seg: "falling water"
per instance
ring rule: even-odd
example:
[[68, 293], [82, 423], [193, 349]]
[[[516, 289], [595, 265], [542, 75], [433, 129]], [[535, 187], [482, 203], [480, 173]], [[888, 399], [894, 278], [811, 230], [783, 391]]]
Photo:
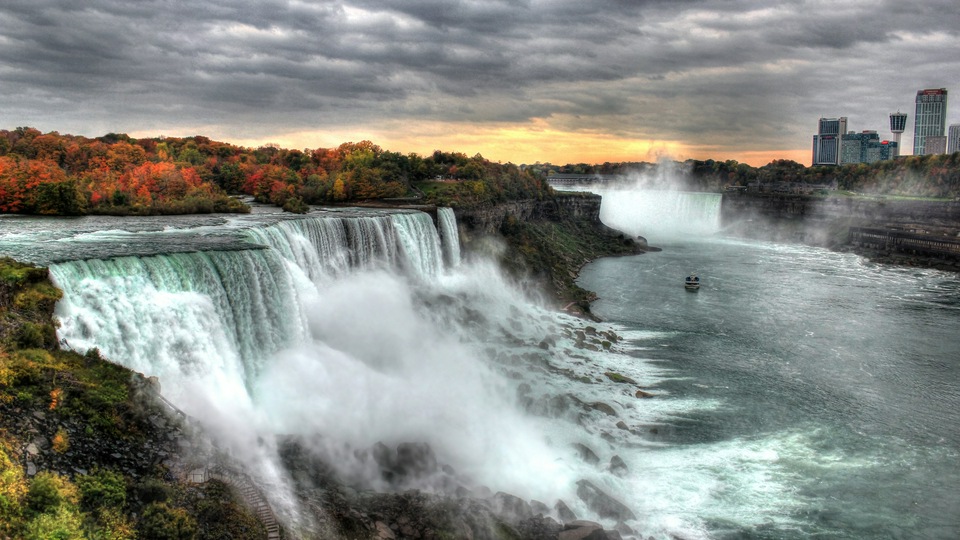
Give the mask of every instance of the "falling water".
[[[151, 236], [176, 235], [180, 246], [187, 236], [235, 235], [229, 250], [116, 256], [124, 244], [136, 245], [141, 232], [102, 236], [107, 259], [67, 260], [50, 265], [52, 277], [65, 293], [57, 308], [63, 342], [80, 353], [96, 346], [105, 356], [143, 373], [160, 377], [164, 395], [196, 419], [253, 472], [277, 469], [272, 438], [283, 434], [323, 435], [324, 443], [313, 449], [332, 461], [344, 476], [384, 490], [390, 487], [346, 448], [368, 448], [377, 443], [426, 442], [457, 474], [458, 482], [552, 502], [562, 497], [582, 517], [597, 517], [576, 497], [576, 481], [587, 476], [598, 485], [607, 485], [606, 473], [583, 467], [571, 446], [575, 441], [593, 446], [608, 461], [600, 434], [571, 429], [579, 419], [596, 415], [598, 426], [610, 423], [597, 411], [576, 412], [577, 402], [601, 402], [605, 384], [585, 383], [619, 355], [580, 349], [574, 332], [562, 329], [584, 324], [528, 302], [490, 263], [445, 267], [444, 252], [454, 261], [460, 259], [456, 242], [442, 242], [429, 215], [418, 212], [373, 212], [369, 215], [237, 218], [224, 226], [205, 224], [199, 229], [150, 231]], [[618, 370], [639, 378], [646, 373], [641, 365]], [[582, 366], [583, 359], [597, 356], [597, 366]], [[161, 239], [152, 240], [159, 249], [168, 244]], [[96, 252], [95, 241], [81, 253]], [[562, 394], [590, 395], [573, 400]]]
[[443, 245], [445, 261], [449, 267], [457, 267], [460, 263], [460, 247], [459, 236], [455, 214], [452, 208], [438, 208], [438, 217], [440, 236]]

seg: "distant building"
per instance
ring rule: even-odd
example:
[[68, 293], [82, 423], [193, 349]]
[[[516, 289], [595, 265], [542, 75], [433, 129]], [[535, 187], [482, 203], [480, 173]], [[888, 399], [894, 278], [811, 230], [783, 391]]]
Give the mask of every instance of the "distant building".
[[[925, 89], [917, 92], [914, 137], [914, 155], [924, 155], [934, 153], [934, 148], [928, 148], [927, 143], [929, 137], [945, 137], [947, 98], [948, 91], [944, 88], [938, 89]], [[934, 144], [939, 145], [939, 141]], [[945, 148], [940, 153], [945, 152]]]
[[866, 130], [860, 133], [851, 132], [841, 136], [841, 164], [856, 163], [873, 163], [877, 161], [887, 160], [896, 157], [899, 145], [894, 141], [880, 140], [878, 132], [870, 130]]
[[960, 124], [954, 124], [949, 126], [947, 139], [947, 153], [952, 153], [960, 151]]
[[907, 114], [898, 111], [895, 113], [890, 113], [890, 129], [893, 134], [894, 141], [896, 144], [896, 153], [893, 157], [899, 156], [899, 149], [901, 142], [901, 135], [905, 130], [907, 118]]
[[842, 117], [838, 118], [819, 118], [818, 134], [813, 136], [813, 154], [812, 165], [837, 165], [841, 163], [841, 136], [846, 133], [847, 123], [847, 117]]
[[925, 155], [945, 154], [947, 150], [947, 136], [927, 136], [925, 144]]

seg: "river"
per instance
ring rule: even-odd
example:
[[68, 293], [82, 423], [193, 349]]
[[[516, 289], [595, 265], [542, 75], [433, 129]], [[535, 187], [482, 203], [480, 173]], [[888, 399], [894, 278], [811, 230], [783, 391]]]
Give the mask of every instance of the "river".
[[[546, 309], [524, 285], [508, 279], [489, 261], [461, 255], [450, 231], [452, 211], [443, 210], [436, 225], [424, 213], [359, 210], [319, 211], [296, 217], [260, 207], [250, 216], [143, 218], [0, 218], [0, 253], [48, 265], [65, 295], [57, 307], [62, 343], [81, 352], [96, 346], [107, 357], [160, 380], [164, 395], [193, 417], [262, 485], [290, 530], [309, 530], [309, 517], [277, 458], [277, 440], [289, 434], [313, 437], [315, 454], [331, 462], [343, 478], [365, 489], [442, 491], [452, 482], [480, 493], [479, 486], [553, 504], [562, 499], [577, 516], [616, 527], [617, 521], [577, 494], [584, 479], [631, 509], [620, 528], [628, 538], [955, 538], [960, 536], [960, 339], [960, 282], [954, 274], [871, 265], [858, 257], [797, 245], [770, 244], [724, 237], [718, 219], [718, 196], [630, 191], [604, 194], [601, 218], [610, 225], [646, 237], [663, 252], [594, 261], [583, 269], [579, 283], [600, 295], [592, 308], [605, 322], [592, 323]], [[354, 451], [379, 443], [428, 442], [446, 472], [393, 484]], [[700, 292], [686, 292], [680, 282], [692, 270], [703, 278]], [[635, 396], [638, 386], [653, 397]]]
[[[699, 524], [707, 535], [718, 538], [960, 538], [960, 280], [956, 274], [871, 264], [858, 256], [795, 244], [774, 244], [723, 237], [713, 210], [701, 211], [690, 227], [650, 218], [652, 213], [635, 211], [645, 203], [667, 208], [678, 195], [707, 210], [714, 195], [625, 191], [604, 193], [603, 220], [611, 226], [646, 237], [663, 252], [597, 261], [583, 269], [578, 284], [599, 294], [593, 313], [627, 328], [653, 333], [640, 355], [669, 371], [657, 388], [666, 399], [685, 402], [648, 435], [665, 446], [649, 453], [651, 483], [656, 483], [657, 510], [686, 524]], [[703, 284], [698, 292], [686, 292], [679, 282], [689, 272], [698, 272]]]

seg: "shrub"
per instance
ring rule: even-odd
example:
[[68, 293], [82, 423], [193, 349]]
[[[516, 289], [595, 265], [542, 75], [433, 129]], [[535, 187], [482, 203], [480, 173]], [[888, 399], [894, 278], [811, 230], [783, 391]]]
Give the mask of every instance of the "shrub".
[[27, 492], [27, 486], [22, 469], [10, 459], [3, 445], [0, 445], [0, 537], [13, 537], [15, 531], [21, 522], [22, 508], [21, 504]]
[[78, 477], [76, 482], [80, 492], [80, 498], [81, 508], [87, 511], [104, 508], [122, 509], [126, 503], [126, 483], [122, 474], [107, 470], [96, 470], [91, 474]]
[[170, 496], [170, 488], [161, 480], [157, 478], [148, 478], [137, 486], [136, 493], [137, 497], [142, 504], [147, 505], [154, 503], [162, 503], [167, 501]]
[[194, 521], [182, 508], [172, 508], [165, 503], [152, 503], [145, 508], [138, 526], [139, 540], [193, 540], [196, 535], [196, 525]]
[[52, 448], [54, 452], [61, 454], [67, 451], [69, 447], [69, 436], [63, 428], [59, 428], [52, 439]]
[[23, 540], [80, 540], [84, 538], [82, 530], [82, 520], [75, 510], [64, 506], [60, 506], [50, 512], [38, 515], [27, 524]]
[[44, 471], [37, 474], [30, 483], [25, 499], [25, 505], [29, 514], [33, 516], [54, 511], [61, 506], [71, 506], [77, 504], [77, 488], [70, 481], [54, 473]]

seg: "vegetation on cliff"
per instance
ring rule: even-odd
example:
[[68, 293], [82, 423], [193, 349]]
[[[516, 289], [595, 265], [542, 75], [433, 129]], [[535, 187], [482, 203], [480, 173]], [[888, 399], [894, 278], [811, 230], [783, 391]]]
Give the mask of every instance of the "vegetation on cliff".
[[514, 276], [532, 281], [541, 287], [550, 300], [562, 307], [571, 304], [580, 312], [589, 313], [589, 304], [595, 297], [595, 293], [580, 288], [575, 282], [579, 270], [585, 263], [600, 257], [642, 253], [642, 247], [633, 239], [604, 225], [599, 219], [601, 197], [590, 193], [563, 193], [544, 200], [528, 200], [522, 205], [501, 205], [499, 210], [476, 208], [459, 212], [464, 248], [469, 251], [485, 251], [484, 237], [493, 232], [505, 240], [503, 249], [491, 250], [505, 270]]
[[152, 398], [151, 385], [142, 376], [101, 358], [95, 349], [84, 355], [59, 349], [52, 309], [62, 293], [49, 282], [47, 270], [0, 258], [0, 538], [51, 539], [264, 538], [263, 531], [229, 493], [211, 483], [203, 487], [189, 487], [176, 481], [162, 461], [179, 451], [178, 428]]

